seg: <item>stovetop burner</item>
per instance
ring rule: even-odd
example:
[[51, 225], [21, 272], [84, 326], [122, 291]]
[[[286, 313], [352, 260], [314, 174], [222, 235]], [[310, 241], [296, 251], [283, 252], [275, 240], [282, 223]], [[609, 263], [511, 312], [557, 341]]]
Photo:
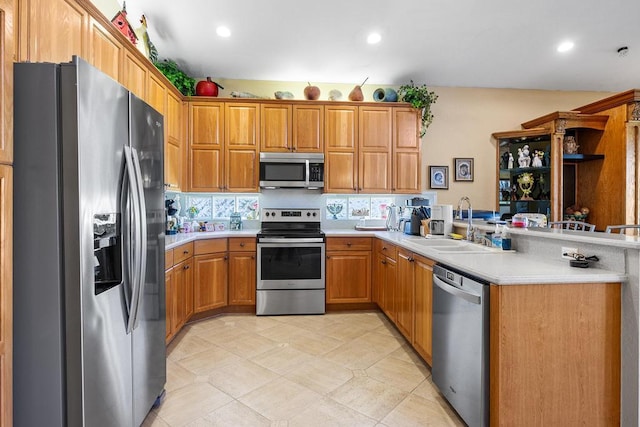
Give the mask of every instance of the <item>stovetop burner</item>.
[[268, 208], [261, 211], [261, 229], [257, 236], [258, 240], [262, 237], [267, 238], [324, 238], [325, 234], [321, 231], [320, 213], [320, 209], [292, 209]]

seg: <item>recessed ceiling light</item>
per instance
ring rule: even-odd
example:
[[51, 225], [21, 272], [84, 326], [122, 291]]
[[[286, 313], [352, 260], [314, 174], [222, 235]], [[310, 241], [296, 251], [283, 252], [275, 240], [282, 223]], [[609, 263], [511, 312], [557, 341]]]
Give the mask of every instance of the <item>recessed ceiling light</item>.
[[221, 26], [216, 29], [216, 31], [217, 35], [225, 38], [230, 37], [231, 33], [231, 32], [229, 28], [224, 26]]
[[378, 33], [371, 33], [367, 38], [367, 42], [370, 44], [376, 44], [380, 42], [381, 40], [381, 35]]
[[557, 51], [562, 53], [570, 51], [574, 47], [574, 43], [571, 41], [565, 41], [558, 45], [557, 50]]

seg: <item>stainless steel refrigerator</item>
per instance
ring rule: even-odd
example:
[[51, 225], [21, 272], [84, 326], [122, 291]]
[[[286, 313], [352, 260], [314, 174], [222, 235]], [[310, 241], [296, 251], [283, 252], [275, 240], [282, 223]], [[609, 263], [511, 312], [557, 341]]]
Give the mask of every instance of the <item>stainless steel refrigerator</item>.
[[163, 394], [166, 377], [165, 327], [163, 140], [163, 117], [112, 79], [76, 56], [70, 64], [15, 63], [14, 109], [14, 426], [139, 426], [157, 398]]

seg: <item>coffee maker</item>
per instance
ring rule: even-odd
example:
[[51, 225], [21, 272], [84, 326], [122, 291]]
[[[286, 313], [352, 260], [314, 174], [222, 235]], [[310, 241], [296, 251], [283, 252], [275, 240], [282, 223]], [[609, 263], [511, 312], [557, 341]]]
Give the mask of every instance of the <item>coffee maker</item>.
[[452, 232], [453, 212], [453, 205], [433, 205], [431, 208], [431, 219], [429, 223], [429, 234], [436, 236], [447, 236]]

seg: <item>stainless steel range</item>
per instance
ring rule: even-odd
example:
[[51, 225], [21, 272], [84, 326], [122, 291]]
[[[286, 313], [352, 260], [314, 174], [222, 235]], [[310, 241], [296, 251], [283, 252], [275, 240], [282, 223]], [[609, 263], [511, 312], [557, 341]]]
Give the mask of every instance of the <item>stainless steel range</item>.
[[257, 236], [257, 276], [256, 309], [257, 315], [318, 314], [325, 314], [325, 236], [320, 227], [320, 209], [272, 209], [266, 208], [261, 211], [261, 229]]

